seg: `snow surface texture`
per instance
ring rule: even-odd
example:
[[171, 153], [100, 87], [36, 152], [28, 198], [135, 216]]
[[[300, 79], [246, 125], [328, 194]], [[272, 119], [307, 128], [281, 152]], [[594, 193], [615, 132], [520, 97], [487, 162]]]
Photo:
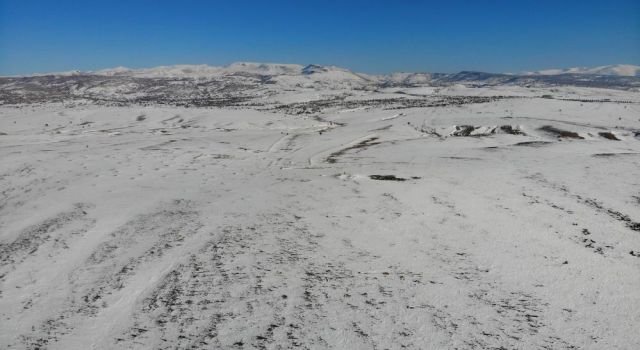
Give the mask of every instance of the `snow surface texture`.
[[[60, 92], [57, 79], [38, 87], [9, 82], [0, 95], [63, 96], [55, 99], [0, 105], [0, 347], [10, 349], [326, 349], [639, 349], [640, 340], [640, 95], [633, 91], [558, 86], [546, 87], [451, 85], [348, 89], [333, 68], [326, 81], [341, 83], [327, 90], [324, 84], [305, 86], [268, 82], [237, 86], [233, 93], [247, 97], [239, 103], [233, 98], [195, 109], [164, 102], [165, 94], [142, 100], [122, 98], [130, 80], [109, 80], [109, 87], [84, 79], [73, 88], [103, 88], [99, 100]], [[325, 74], [322, 67], [309, 67], [308, 74]]]

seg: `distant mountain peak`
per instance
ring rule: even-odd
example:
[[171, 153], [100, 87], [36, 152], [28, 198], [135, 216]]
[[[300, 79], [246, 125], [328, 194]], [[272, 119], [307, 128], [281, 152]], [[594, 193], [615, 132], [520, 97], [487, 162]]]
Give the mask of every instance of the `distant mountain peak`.
[[328, 70], [324, 67], [319, 65], [313, 64], [309, 64], [302, 69], [302, 73], [307, 75], [321, 72], [325, 72]]

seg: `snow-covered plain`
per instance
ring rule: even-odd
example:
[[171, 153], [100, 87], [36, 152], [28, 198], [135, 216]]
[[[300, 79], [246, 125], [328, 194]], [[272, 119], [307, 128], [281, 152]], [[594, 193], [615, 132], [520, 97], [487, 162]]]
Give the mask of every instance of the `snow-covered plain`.
[[118, 105], [56, 102], [0, 105], [0, 347], [10, 349], [282, 349], [286, 348], [395, 349], [640, 349], [640, 94], [632, 91], [570, 87], [495, 86], [397, 87], [378, 89], [318, 88], [308, 87], [291, 85], [265, 93], [244, 106], [188, 108], [165, 105]]

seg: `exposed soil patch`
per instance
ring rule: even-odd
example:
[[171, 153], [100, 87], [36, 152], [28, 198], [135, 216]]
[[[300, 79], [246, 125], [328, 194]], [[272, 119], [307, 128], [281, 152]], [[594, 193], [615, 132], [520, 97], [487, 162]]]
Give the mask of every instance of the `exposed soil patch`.
[[539, 130], [552, 134], [560, 138], [567, 138], [584, 139], [584, 137], [580, 136], [578, 133], [570, 131], [559, 129], [553, 126], [548, 125], [541, 127]]
[[600, 136], [610, 140], [619, 141], [621, 141], [611, 132], [600, 132], [599, 134]]
[[454, 131], [449, 135], [454, 136], [471, 136], [471, 133], [477, 129], [479, 127], [476, 127], [468, 125], [464, 125], [460, 126], [455, 126], [455, 131]]
[[347, 152], [351, 150], [359, 149], [363, 149], [367, 147], [379, 144], [381, 142], [375, 142], [379, 137], [372, 137], [358, 143], [354, 145], [340, 150], [333, 153], [327, 157], [326, 162], [329, 163], [336, 163], [339, 157], [343, 155]]
[[489, 136], [495, 134], [527, 135], [518, 126], [507, 125], [497, 126], [483, 126], [461, 125], [460, 126], [456, 125], [454, 131], [449, 134], [451, 136], [476, 137]]
[[527, 135], [518, 127], [514, 127], [511, 125], [503, 125], [499, 128], [502, 133], [503, 133], [515, 135]]

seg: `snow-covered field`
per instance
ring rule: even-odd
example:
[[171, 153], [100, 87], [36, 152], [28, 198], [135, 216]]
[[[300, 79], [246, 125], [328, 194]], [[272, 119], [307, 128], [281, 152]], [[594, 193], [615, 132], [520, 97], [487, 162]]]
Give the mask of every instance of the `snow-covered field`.
[[[10, 349], [257, 349], [309, 348], [362, 349], [640, 349], [640, 98], [639, 92], [571, 87], [533, 88], [510, 86], [479, 88], [452, 85], [448, 87], [396, 88], [354, 92], [342, 102], [320, 105], [308, 102], [343, 92], [290, 89], [265, 96], [261, 104], [215, 108], [47, 103], [0, 106], [0, 347]], [[505, 98], [422, 105], [356, 104], [365, 101], [461, 96], [510, 96]]]

